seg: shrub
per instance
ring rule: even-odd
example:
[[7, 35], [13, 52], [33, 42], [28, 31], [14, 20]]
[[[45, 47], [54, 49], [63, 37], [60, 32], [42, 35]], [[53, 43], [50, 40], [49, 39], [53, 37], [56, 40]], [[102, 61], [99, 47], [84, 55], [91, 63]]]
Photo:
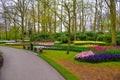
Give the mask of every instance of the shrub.
[[77, 33], [76, 38], [78, 40], [86, 40], [87, 36], [85, 33]]
[[98, 35], [94, 32], [85, 32], [85, 33], [87, 36], [86, 40], [91, 40], [95, 41], [97, 36]]
[[103, 33], [105, 32], [100, 32], [102, 31], [98, 32], [97, 31], [97, 35], [105, 34]]
[[33, 41], [37, 38], [37, 34], [31, 34], [30, 37], [30, 41]]
[[111, 40], [112, 38], [110, 34], [101, 34], [103, 35], [98, 35], [97, 39], [95, 40], [99, 41], [103, 41], [109, 43], [111, 43]]
[[43, 33], [39, 34], [32, 34], [30, 37], [31, 42], [32, 41], [37, 40], [44, 41], [45, 40], [50, 41], [48, 40], [53, 40], [52, 36], [50, 34], [46, 33]]
[[1, 39], [0, 44], [5, 44], [6, 42], [6, 40], [2, 40]]
[[120, 45], [120, 35], [117, 35], [117, 45]]
[[62, 43], [67, 43], [68, 41], [68, 37], [64, 34], [62, 35], [59, 37], [58, 36], [58, 41], [60, 41]]

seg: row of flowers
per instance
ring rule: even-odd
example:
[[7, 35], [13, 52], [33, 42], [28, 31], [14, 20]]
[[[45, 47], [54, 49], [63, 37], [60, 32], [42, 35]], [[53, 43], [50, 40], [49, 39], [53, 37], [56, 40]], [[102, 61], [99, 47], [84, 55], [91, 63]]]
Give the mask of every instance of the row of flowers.
[[90, 48], [95, 51], [100, 52], [101, 52], [112, 49], [120, 49], [120, 46], [91, 46]]
[[91, 51], [84, 51], [86, 52], [82, 52], [76, 55], [75, 58], [77, 60], [83, 62], [87, 62], [94, 63], [105, 62], [116, 61], [120, 61], [120, 54], [104, 54], [106, 53], [102, 54], [95, 54]]

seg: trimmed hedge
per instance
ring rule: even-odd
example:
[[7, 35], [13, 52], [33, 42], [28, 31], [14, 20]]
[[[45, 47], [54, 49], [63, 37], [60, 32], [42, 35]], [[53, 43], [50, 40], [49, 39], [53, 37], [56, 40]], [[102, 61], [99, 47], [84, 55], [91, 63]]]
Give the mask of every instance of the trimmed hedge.
[[[86, 47], [82, 47], [70, 46], [70, 51], [80, 52], [90, 50], [90, 48]], [[45, 49], [56, 50], [67, 50], [68, 47], [66, 46], [59, 45], [56, 45], [52, 46], [48, 48]]]

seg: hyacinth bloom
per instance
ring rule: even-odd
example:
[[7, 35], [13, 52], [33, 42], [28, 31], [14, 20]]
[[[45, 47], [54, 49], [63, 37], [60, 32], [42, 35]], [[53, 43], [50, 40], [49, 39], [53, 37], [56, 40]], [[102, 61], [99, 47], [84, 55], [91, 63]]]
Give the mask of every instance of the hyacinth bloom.
[[96, 51], [104, 51], [108, 48], [101, 46], [94, 46], [90, 48], [94, 49]]
[[80, 58], [77, 58], [77, 60], [82, 61], [93, 63], [103, 62], [114, 61], [120, 61], [120, 55], [118, 54], [94, 54], [96, 55], [89, 56], [82, 58], [78, 57]]
[[75, 56], [76, 59], [80, 58], [84, 58], [85, 57], [94, 55], [95, 54], [91, 51], [85, 51], [83, 52], [82, 52], [76, 55]]

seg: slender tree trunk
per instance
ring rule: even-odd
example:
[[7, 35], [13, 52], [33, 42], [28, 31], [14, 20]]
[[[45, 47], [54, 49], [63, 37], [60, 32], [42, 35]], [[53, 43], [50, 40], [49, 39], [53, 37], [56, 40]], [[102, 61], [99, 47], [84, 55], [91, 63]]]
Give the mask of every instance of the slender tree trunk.
[[15, 18], [16, 20], [16, 15], [14, 15], [14, 19], [15, 17], [14, 22], [14, 31], [15, 35], [14, 33], [14, 39], [17, 40], [17, 31], [16, 22]]
[[94, 24], [93, 31], [96, 32], [96, 27], [97, 25], [96, 26], [97, 19], [98, 6], [97, 8], [98, 5], [97, 2], [98, 4], [98, 0], [96, 0], [95, 9], [95, 13], [94, 20]]
[[110, 6], [110, 11], [111, 15], [110, 13], [111, 19], [110, 17], [111, 21], [112, 33], [112, 45], [115, 46], [116, 44], [116, 5], [115, 1], [111, 0], [110, 1], [111, 5]]
[[84, 19], [84, 0], [82, 0], [82, 14], [81, 18], [82, 16], [81, 26], [82, 32], [85, 32]]
[[54, 16], [55, 19], [54, 24], [54, 33], [56, 33], [56, 30], [57, 26], [56, 24], [57, 20], [56, 22], [57, 18], [56, 20], [57, 13], [57, 9], [56, 0], [54, 0], [55, 13]]
[[40, 33], [40, 10], [39, 6], [40, 6], [39, 0], [38, 1], [38, 33]]
[[22, 19], [21, 24], [22, 22], [21, 26], [22, 30], [22, 42], [24, 42], [24, 15], [22, 15]]
[[32, 16], [33, 20], [33, 23], [34, 31], [32, 32], [36, 33], [35, 21], [35, 11], [34, 4], [34, 0], [32, 4], [33, 14], [33, 18]]
[[70, 45], [71, 39], [70, 41], [71, 37], [71, 29], [70, 31], [71, 25], [71, 20], [70, 11], [68, 9], [68, 15], [69, 19], [68, 26], [68, 45], [67, 54], [69, 54], [70, 49]]
[[63, 22], [63, 17], [62, 19], [63, 15], [63, 0], [62, 0], [61, 5], [61, 28], [60, 32], [62, 32]]
[[74, 41], [76, 41], [76, 37], [77, 27], [76, 25], [77, 23], [76, 19], [77, 21], [76, 16], [76, 0], [73, 0], [73, 6], [74, 12], [73, 10], [74, 16]]
[[5, 23], [5, 28], [6, 36], [6, 40], [8, 40], [8, 37], [7, 26], [6, 14], [7, 13], [3, 13], [5, 14], [5, 19], [4, 17]]

